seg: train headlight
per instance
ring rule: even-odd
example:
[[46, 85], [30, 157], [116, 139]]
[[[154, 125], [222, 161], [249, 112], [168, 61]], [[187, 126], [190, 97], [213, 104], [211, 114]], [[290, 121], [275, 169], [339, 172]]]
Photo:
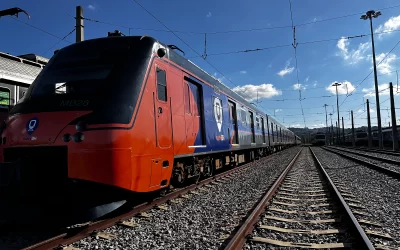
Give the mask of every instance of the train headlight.
[[65, 134], [62, 136], [62, 140], [65, 142], [69, 142], [71, 139], [71, 135], [69, 134]]
[[73, 141], [78, 142], [82, 142], [84, 139], [84, 134], [80, 132], [75, 133], [72, 137]]
[[87, 130], [87, 123], [83, 121], [81, 121], [76, 124], [76, 129], [78, 132], [82, 132], [86, 130]]

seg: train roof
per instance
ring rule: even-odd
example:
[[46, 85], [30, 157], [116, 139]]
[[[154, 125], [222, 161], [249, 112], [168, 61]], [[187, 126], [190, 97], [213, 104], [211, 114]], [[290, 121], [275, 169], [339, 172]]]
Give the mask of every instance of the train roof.
[[0, 52], [0, 80], [5, 82], [16, 83], [20, 83], [31, 84], [43, 68], [44, 68], [45, 64], [39, 63], [28, 59], [27, 57], [23, 58], [11, 55], [6, 53]]

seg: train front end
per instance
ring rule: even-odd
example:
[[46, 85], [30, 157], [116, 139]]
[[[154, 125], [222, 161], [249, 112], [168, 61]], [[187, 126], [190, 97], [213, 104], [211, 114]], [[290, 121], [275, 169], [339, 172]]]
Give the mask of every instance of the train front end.
[[134, 142], [130, 132], [143, 88], [143, 83], [154, 48], [154, 39], [135, 37], [108, 37], [80, 42], [59, 50], [29, 88], [26, 94], [10, 112], [10, 115], [1, 127], [1, 149], [0, 182], [2, 197], [6, 199], [8, 211], [14, 211], [14, 205], [21, 207], [27, 206], [40, 207], [39, 212], [49, 214], [43, 207], [74, 212], [83, 210], [87, 211], [84, 219], [98, 217], [123, 204], [126, 192], [132, 190], [132, 146]]

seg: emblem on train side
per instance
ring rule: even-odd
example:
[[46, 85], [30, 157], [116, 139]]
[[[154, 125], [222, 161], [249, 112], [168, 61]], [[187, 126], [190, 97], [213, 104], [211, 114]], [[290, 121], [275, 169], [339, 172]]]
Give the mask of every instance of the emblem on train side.
[[222, 124], [222, 118], [223, 120], [222, 113], [222, 100], [218, 98], [214, 98], [214, 113], [215, 121], [216, 121], [219, 132], [221, 132]]
[[26, 130], [29, 135], [31, 135], [37, 128], [39, 124], [39, 122], [38, 118], [34, 118], [30, 119], [26, 125]]

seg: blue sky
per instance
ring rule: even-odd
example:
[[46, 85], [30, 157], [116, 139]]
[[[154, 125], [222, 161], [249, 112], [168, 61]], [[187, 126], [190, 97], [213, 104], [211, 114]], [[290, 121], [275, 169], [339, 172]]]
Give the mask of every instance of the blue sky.
[[[75, 6], [80, 5], [84, 7], [84, 17], [102, 22], [85, 21], [85, 40], [106, 36], [108, 31], [119, 30], [128, 35], [150, 35], [167, 44], [174, 44], [183, 49], [190, 60], [218, 78], [227, 85], [254, 102], [258, 92], [259, 100], [257, 105], [271, 114], [275, 113], [276, 117], [287, 126], [305, 127], [299, 99], [299, 87], [301, 92], [305, 123], [310, 128], [324, 126], [325, 122], [324, 104], [330, 105], [326, 109], [333, 114], [333, 124], [337, 118], [335, 93], [333, 88], [328, 88], [334, 81], [343, 83], [339, 90], [339, 101], [341, 114], [345, 120], [345, 128], [351, 125], [348, 111], [354, 110], [356, 126], [366, 125], [365, 99], [370, 98], [371, 110], [375, 111], [375, 95], [369, 91], [373, 90], [373, 73], [361, 83], [372, 70], [371, 45], [369, 22], [360, 19], [360, 14], [370, 9], [381, 10], [382, 15], [374, 20], [375, 40], [377, 63], [387, 56], [378, 68], [378, 79], [380, 90], [382, 124], [387, 126], [390, 121], [388, 110], [389, 106], [387, 85], [391, 81], [397, 86], [397, 76], [396, 71], [399, 67], [400, 45], [387, 55], [400, 39], [400, 33], [392, 30], [400, 30], [400, 3], [396, 0], [338, 0], [334, 1], [322, 0], [292, 0], [293, 23], [296, 27], [298, 80], [293, 42], [293, 33], [288, 0], [261, 1], [218, 0], [190, 1], [176, 0], [167, 2], [159, 0], [150, 1], [136, 0], [168, 27], [191, 47], [190, 48], [170, 32], [165, 32], [166, 29], [132, 0], [110, 1], [102, 0], [86, 1], [14, 0], [12, 4], [8, 1], [0, 3], [0, 9], [19, 7], [26, 10], [31, 16], [31, 20], [21, 13], [18, 19], [10, 17], [0, 18], [0, 29], [3, 34], [0, 45], [0, 51], [16, 55], [32, 53], [50, 57], [55, 49], [68, 45], [75, 40], [74, 32], [63, 41], [59, 41], [74, 29]], [[199, 56], [204, 53], [204, 33], [207, 33], [207, 62]], [[270, 48], [253, 52], [228, 53], [255, 49]], [[372, 125], [376, 124], [376, 112], [372, 112]], [[368, 35], [349, 39], [341, 39], [341, 37]], [[400, 109], [400, 98], [396, 96], [396, 104]]]

